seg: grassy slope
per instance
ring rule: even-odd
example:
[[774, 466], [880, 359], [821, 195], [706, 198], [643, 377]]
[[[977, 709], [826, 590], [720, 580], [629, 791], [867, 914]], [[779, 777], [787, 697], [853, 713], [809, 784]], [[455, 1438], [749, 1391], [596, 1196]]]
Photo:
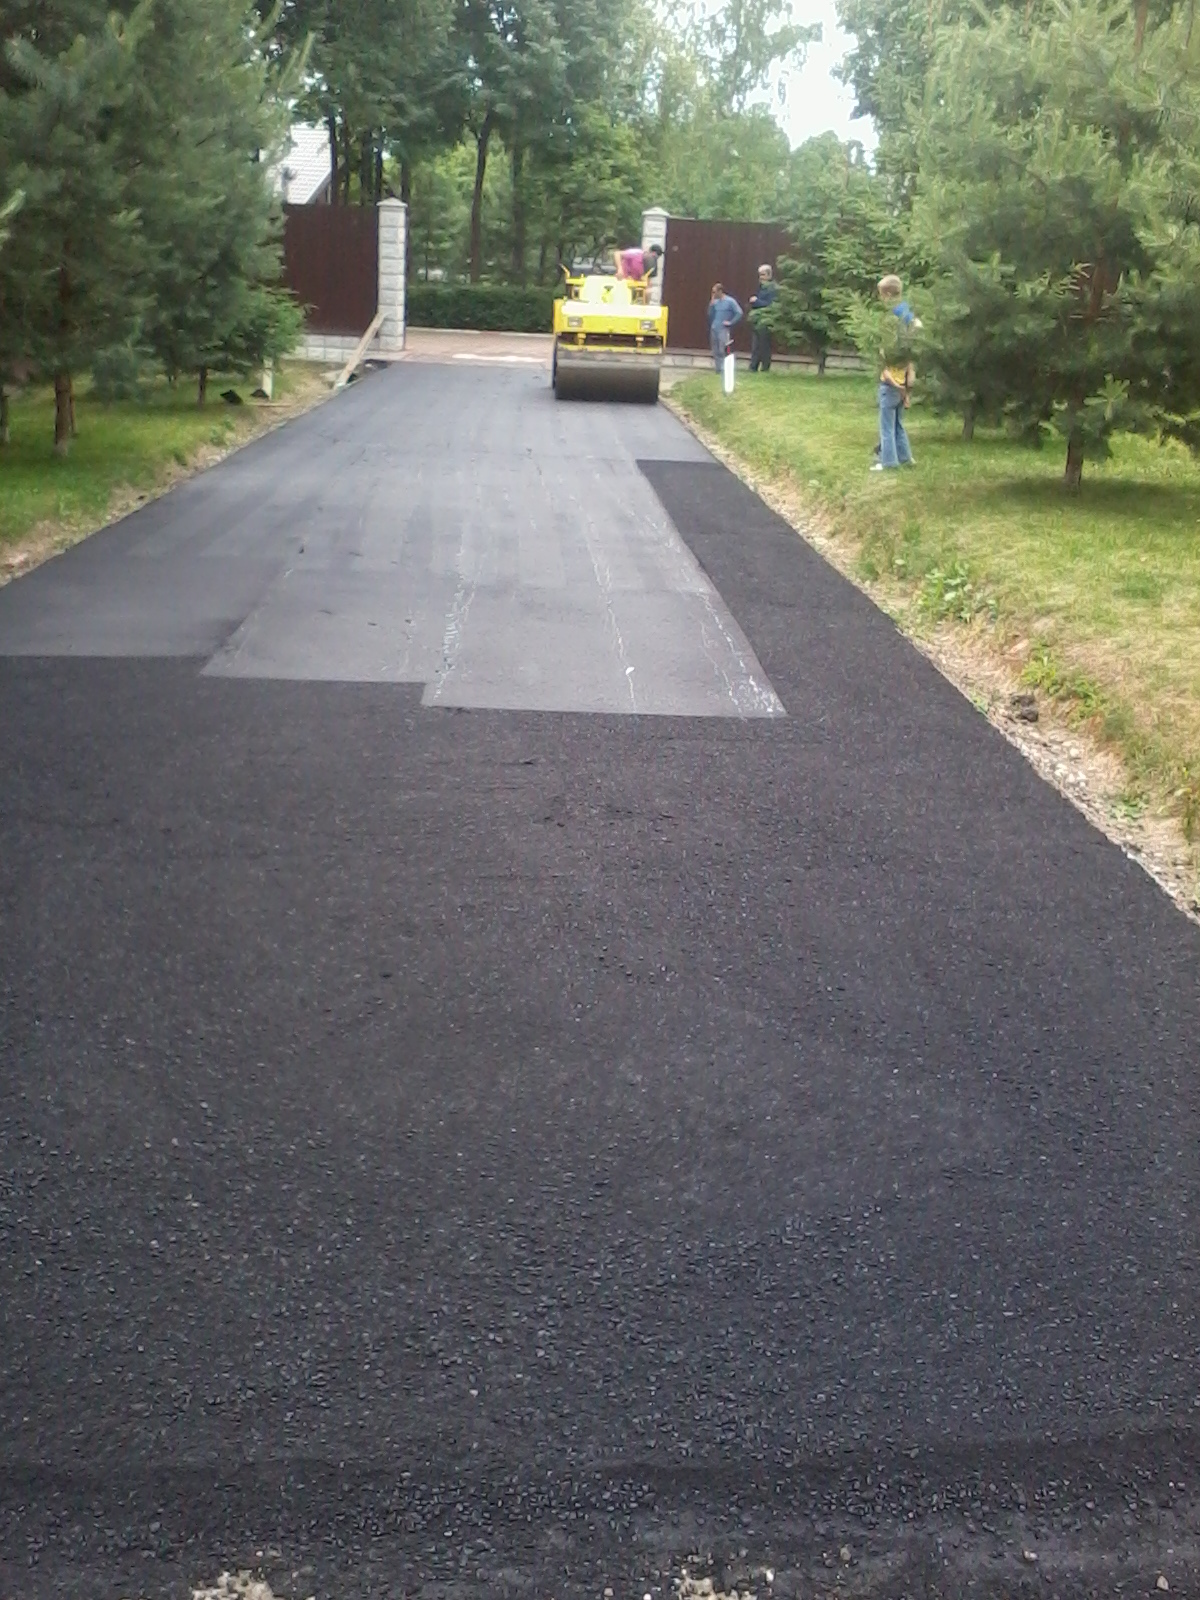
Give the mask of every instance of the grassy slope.
[[1200, 467], [1180, 448], [1121, 438], [1111, 463], [1086, 468], [1082, 493], [1069, 496], [1062, 487], [1062, 457], [1056, 447], [1036, 453], [991, 433], [964, 444], [957, 425], [912, 407], [907, 418], [917, 465], [912, 471], [869, 473], [875, 432], [874, 383], [857, 377], [771, 376], [745, 379], [727, 401], [714, 378], [692, 378], [672, 391], [679, 404], [757, 472], [787, 484], [825, 513], [837, 535], [852, 541], [863, 579], [898, 581], [909, 597], [912, 618], [947, 615], [996, 622], [998, 644], [1026, 640], [1025, 680], [1058, 697], [1122, 752], [1135, 789], [1178, 809], [1190, 834], [1200, 826]]
[[[11, 444], [0, 449], [0, 557], [13, 555], [32, 536], [59, 544], [102, 523], [125, 494], [155, 491], [183, 470], [261, 430], [281, 414], [277, 407], [229, 406], [218, 397], [226, 382], [214, 381], [206, 408], [198, 408], [191, 382], [172, 390], [160, 384], [143, 401], [100, 404], [83, 388], [76, 401], [78, 434], [65, 461], [53, 454], [54, 405], [52, 391], [39, 389], [13, 400], [11, 410]], [[276, 375], [275, 399], [284, 406], [301, 403], [313, 385], [326, 392], [315, 373], [294, 367]], [[252, 385], [237, 384], [244, 398]]]

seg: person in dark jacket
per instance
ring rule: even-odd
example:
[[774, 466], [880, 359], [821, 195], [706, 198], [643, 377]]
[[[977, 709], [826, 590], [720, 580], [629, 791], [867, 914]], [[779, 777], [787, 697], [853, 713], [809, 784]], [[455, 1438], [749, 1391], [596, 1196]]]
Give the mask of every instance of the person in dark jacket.
[[719, 376], [723, 372], [725, 356], [731, 345], [733, 327], [743, 319], [743, 311], [736, 299], [727, 294], [722, 283], [713, 284], [707, 315], [710, 343], [715, 368]]
[[752, 347], [750, 372], [769, 371], [771, 363], [771, 331], [765, 324], [765, 315], [778, 298], [778, 289], [773, 280], [773, 269], [768, 263], [759, 267], [759, 288], [749, 301], [752, 329], [751, 335]]

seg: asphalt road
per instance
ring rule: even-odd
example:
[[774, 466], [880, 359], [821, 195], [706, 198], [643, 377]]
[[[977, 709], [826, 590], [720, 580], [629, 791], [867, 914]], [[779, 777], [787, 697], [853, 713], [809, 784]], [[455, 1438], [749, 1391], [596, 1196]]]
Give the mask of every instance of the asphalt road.
[[868, 604], [658, 409], [555, 406], [537, 371], [414, 366], [379, 375], [0, 593], [0, 1596], [180, 1594], [225, 1566], [258, 1565], [284, 1595], [663, 1595], [691, 1553], [728, 1585], [771, 1563], [776, 1594], [1078, 1594], [1200, 1591], [1200, 938], [1142, 872], [1064, 803]]

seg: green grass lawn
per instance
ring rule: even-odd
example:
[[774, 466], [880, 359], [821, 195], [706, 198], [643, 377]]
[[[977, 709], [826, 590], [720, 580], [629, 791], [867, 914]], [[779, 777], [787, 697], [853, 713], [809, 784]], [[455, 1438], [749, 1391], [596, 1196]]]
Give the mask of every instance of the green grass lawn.
[[947, 617], [993, 630], [998, 646], [1028, 641], [1024, 680], [1057, 698], [1122, 752], [1134, 792], [1174, 806], [1189, 832], [1200, 831], [1200, 466], [1179, 446], [1120, 437], [1110, 463], [1086, 466], [1083, 488], [1073, 496], [1062, 486], [1063, 454], [1056, 442], [1037, 452], [983, 430], [966, 444], [958, 424], [914, 405], [905, 416], [917, 465], [910, 470], [870, 473], [876, 430], [875, 383], [862, 377], [771, 375], [741, 378], [733, 397], [725, 398], [714, 375], [692, 378], [674, 387], [673, 399], [755, 472], [795, 491], [851, 550], [863, 581], [899, 594], [913, 626]]
[[65, 460], [54, 456], [54, 399], [50, 388], [32, 390], [12, 399], [10, 444], [0, 448], [0, 566], [12, 566], [23, 546], [52, 548], [102, 523], [127, 497], [153, 492], [182, 470], [264, 428], [291, 404], [300, 404], [320, 378], [304, 368], [286, 368], [275, 376], [275, 406], [260, 406], [248, 398], [254, 383], [234, 383], [248, 403], [236, 408], [219, 399], [229, 381], [210, 379], [210, 398], [205, 408], [197, 408], [194, 383], [155, 386], [142, 401], [100, 403], [83, 383], [77, 386], [76, 415], [78, 433]]

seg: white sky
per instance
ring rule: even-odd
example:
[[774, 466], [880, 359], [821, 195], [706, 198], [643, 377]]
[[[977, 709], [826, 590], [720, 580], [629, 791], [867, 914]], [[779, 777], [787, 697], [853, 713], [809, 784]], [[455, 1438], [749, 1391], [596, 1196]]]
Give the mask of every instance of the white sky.
[[869, 119], [852, 120], [854, 97], [852, 91], [834, 78], [833, 71], [848, 49], [849, 41], [839, 27], [834, 0], [801, 0], [795, 11], [798, 21], [822, 23], [823, 40], [808, 47], [806, 63], [801, 70], [792, 69], [784, 75], [785, 103], [779, 104], [777, 83], [774, 104], [775, 113], [794, 147], [810, 137], [832, 129], [841, 139], [853, 139], [863, 144], [868, 155], [873, 153], [876, 141], [874, 127]]

